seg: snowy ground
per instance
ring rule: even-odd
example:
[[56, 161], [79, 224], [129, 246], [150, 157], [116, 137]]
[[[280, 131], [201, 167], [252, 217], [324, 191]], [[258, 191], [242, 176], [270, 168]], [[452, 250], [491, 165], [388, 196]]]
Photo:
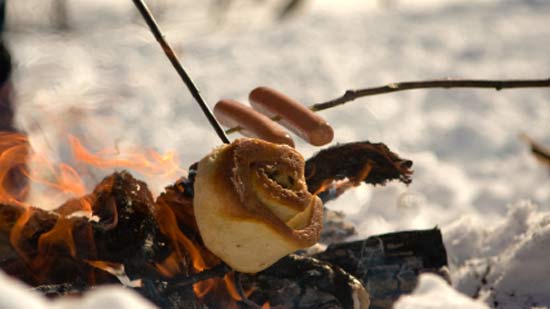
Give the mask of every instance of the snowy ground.
[[[491, 306], [516, 307], [550, 306], [550, 270], [546, 258], [550, 253], [550, 173], [534, 160], [518, 136], [522, 131], [544, 144], [550, 145], [550, 89], [520, 90], [421, 90], [366, 98], [322, 113], [336, 128], [335, 143], [360, 140], [381, 141], [400, 154], [414, 161], [415, 174], [411, 186], [392, 184], [383, 188], [359, 187], [327, 206], [345, 211], [357, 225], [361, 236], [406, 229], [441, 227], [448, 252], [454, 288]], [[340, 1], [316, 0], [296, 18], [274, 25], [270, 9], [242, 0], [219, 23], [213, 22], [205, 5], [193, 8], [192, 1], [158, 0], [157, 14], [161, 16], [160, 23], [208, 102], [212, 104], [222, 97], [245, 101], [250, 90], [262, 84], [276, 88], [310, 105], [340, 96], [347, 89], [374, 86], [397, 81], [448, 77], [463, 78], [548, 78], [550, 74], [550, 2], [545, 0], [423, 1], [403, 0], [389, 7], [379, 5], [390, 1]], [[43, 13], [49, 11], [44, 1], [11, 2], [8, 38], [16, 61], [15, 83], [18, 91], [18, 122], [31, 136], [34, 146], [61, 160], [70, 161], [65, 135], [70, 132], [95, 148], [139, 145], [163, 151], [175, 150], [183, 167], [189, 165], [220, 143], [136, 13], [129, 1], [71, 1], [73, 30], [62, 34], [52, 29]], [[403, 299], [401, 309], [435, 303], [432, 291], [441, 296], [440, 303], [464, 308], [461, 297], [432, 278], [424, 278], [416, 300]], [[307, 157], [319, 149], [298, 142], [297, 148]], [[481, 303], [469, 303], [477, 309]]]

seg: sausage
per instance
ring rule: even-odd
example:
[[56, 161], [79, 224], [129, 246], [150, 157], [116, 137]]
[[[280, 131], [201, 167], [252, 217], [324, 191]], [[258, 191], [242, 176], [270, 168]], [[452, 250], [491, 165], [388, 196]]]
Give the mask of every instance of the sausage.
[[223, 125], [229, 127], [239, 126], [243, 128], [242, 134], [249, 137], [256, 137], [273, 143], [284, 144], [294, 147], [294, 143], [288, 132], [280, 125], [257, 111], [237, 101], [229, 99], [222, 99], [216, 103], [213, 111], [215, 116], [220, 122]]
[[317, 146], [321, 146], [327, 144], [332, 141], [334, 134], [333, 130], [328, 122], [305, 106], [293, 99], [273, 89], [266, 87], [258, 87], [249, 94], [249, 100], [252, 107], [267, 116], [270, 117], [277, 115], [281, 117], [281, 124], [311, 144]]

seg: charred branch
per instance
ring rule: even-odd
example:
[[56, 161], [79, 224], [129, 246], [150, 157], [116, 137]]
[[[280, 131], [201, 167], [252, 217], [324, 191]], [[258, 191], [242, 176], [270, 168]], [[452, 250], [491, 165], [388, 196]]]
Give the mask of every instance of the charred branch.
[[[391, 180], [398, 180], [406, 184], [410, 184], [412, 172], [411, 168], [413, 163], [411, 160], [403, 159], [393, 152], [383, 143], [371, 143], [366, 141], [338, 145], [322, 150], [306, 161], [306, 166], [305, 171], [308, 188], [310, 192], [319, 194], [322, 199], [326, 202], [337, 197], [348, 188], [359, 184], [363, 182], [374, 185], [382, 185]], [[341, 186], [330, 186], [335, 181], [344, 179], [349, 180], [349, 184]]]

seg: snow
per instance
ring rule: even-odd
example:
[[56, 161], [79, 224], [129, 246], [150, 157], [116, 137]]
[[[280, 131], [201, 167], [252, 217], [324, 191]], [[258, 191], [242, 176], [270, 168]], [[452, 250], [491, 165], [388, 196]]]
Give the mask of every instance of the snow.
[[488, 306], [480, 302], [477, 302], [466, 296], [459, 293], [451, 287], [441, 278], [432, 274], [422, 274], [419, 279], [418, 285], [411, 295], [401, 297], [395, 305], [394, 309], [429, 309], [433, 308], [480, 309], [488, 308]]
[[30, 292], [30, 288], [24, 285], [1, 272], [0, 274], [0, 309], [65, 309], [78, 308], [83, 309], [106, 308], [135, 309], [149, 309], [155, 307], [136, 293], [120, 286], [107, 286], [99, 287], [89, 292], [82, 298], [74, 298], [67, 297], [58, 299], [54, 301], [47, 300], [42, 296], [35, 292]]
[[[523, 132], [545, 145], [550, 145], [550, 89], [505, 90], [417, 90], [364, 98], [340, 107], [319, 113], [335, 126], [335, 143], [360, 140], [381, 141], [404, 157], [415, 161], [413, 183], [408, 187], [398, 184], [374, 188], [363, 185], [326, 206], [345, 211], [361, 232], [357, 237], [406, 229], [441, 227], [447, 249], [453, 286], [462, 296], [432, 276], [423, 276], [415, 296], [404, 298], [398, 306], [483, 306], [464, 297], [474, 297], [492, 307], [512, 308], [550, 305], [550, 278], [545, 257], [550, 254], [550, 174], [532, 156], [518, 136]], [[311, 1], [299, 17], [276, 24], [269, 8], [277, 5], [273, 0], [261, 5], [241, 0], [224, 16], [225, 23], [213, 22], [207, 3], [196, 5], [192, 1], [158, 0], [154, 9], [166, 34], [210, 105], [222, 98], [233, 98], [245, 102], [249, 91], [260, 85], [272, 86], [310, 105], [340, 96], [345, 90], [380, 85], [396, 81], [451, 77], [460, 78], [548, 78], [550, 74], [550, 2], [545, 0], [489, 0]], [[71, 2], [73, 30], [66, 33], [55, 32], [47, 18], [49, 7], [44, 0], [11, 1], [8, 38], [16, 61], [14, 80], [18, 93], [18, 123], [30, 134], [33, 145], [59, 161], [72, 162], [66, 136], [70, 132], [95, 150], [114, 146], [122, 152], [137, 145], [162, 151], [175, 150], [183, 167], [189, 166], [220, 142], [131, 5], [131, 1], [85, 0]], [[306, 158], [319, 150], [296, 139], [298, 148]], [[174, 179], [155, 181], [155, 192]], [[3, 295], [11, 295], [12, 284], [1, 284]], [[28, 301], [45, 302], [30, 293]], [[13, 285], [13, 294], [25, 292]], [[41, 199], [35, 191], [34, 201]]]

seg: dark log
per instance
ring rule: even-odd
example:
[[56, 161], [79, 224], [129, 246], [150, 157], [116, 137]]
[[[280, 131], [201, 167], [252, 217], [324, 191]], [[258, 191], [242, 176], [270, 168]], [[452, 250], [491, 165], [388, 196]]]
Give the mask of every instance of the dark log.
[[[110, 283], [118, 281], [108, 273], [93, 267], [84, 261], [69, 254], [67, 248], [53, 242], [43, 246], [40, 240], [43, 235], [47, 235], [54, 229], [60, 218], [58, 214], [35, 208], [24, 208], [17, 206], [0, 204], [0, 269], [12, 276], [32, 286], [44, 284], [60, 284], [68, 282], [81, 284], [85, 282], [98, 283]], [[86, 225], [84, 218], [71, 218], [75, 231]], [[49, 251], [50, 245], [56, 247], [59, 252]], [[28, 218], [23, 226], [17, 226], [24, 218]], [[14, 237], [14, 233], [20, 235], [11, 241], [10, 236]]]
[[145, 183], [135, 179], [128, 173], [123, 171], [115, 173], [105, 179], [97, 186], [92, 195], [95, 199], [92, 208], [93, 214], [100, 218], [99, 222], [93, 223], [94, 229], [93, 237], [96, 242], [96, 259], [124, 264], [127, 273], [130, 278], [139, 278], [144, 274], [154, 270], [147, 266], [163, 260], [170, 252], [167, 238], [161, 234], [156, 221], [156, 210], [153, 198]]
[[160, 308], [167, 309], [192, 308], [206, 308], [196, 297], [193, 290], [192, 285], [183, 286], [176, 289], [171, 289], [171, 287], [166, 281], [160, 280], [152, 280], [149, 278], [142, 279], [143, 287], [135, 288], [134, 290], [139, 293]]
[[[32, 208], [25, 208], [8, 205], [0, 205], [0, 268], [9, 274], [22, 280], [33, 286], [39, 285], [84, 282], [92, 284], [114, 282], [116, 278], [104, 271], [113, 265], [123, 265], [126, 273], [131, 279], [153, 274], [159, 275], [153, 266], [167, 257], [170, 252], [169, 243], [161, 233], [155, 219], [156, 214], [152, 196], [145, 183], [134, 179], [128, 172], [118, 172], [104, 179], [91, 194], [82, 198], [69, 201], [53, 212]], [[78, 211], [86, 209], [91, 207], [92, 214], [97, 220], [72, 215]]]
[[267, 301], [272, 307], [289, 308], [352, 308], [356, 305], [368, 306], [368, 296], [362, 286], [357, 279], [337, 266], [313, 258], [291, 254], [265, 270], [255, 275], [241, 274], [240, 279], [243, 290], [253, 290], [246, 302], [241, 301], [238, 303], [244, 307], [251, 307], [251, 304], [264, 305]]
[[[401, 232], [369, 237], [364, 240], [338, 244], [329, 246], [324, 252], [317, 254], [313, 258], [295, 255], [289, 255], [267, 269], [255, 275], [240, 274], [235, 285], [241, 285], [243, 291], [253, 291], [247, 297], [235, 302], [242, 308], [260, 307], [267, 302], [272, 306], [310, 308], [352, 308], [353, 293], [357, 291], [354, 278], [358, 278], [369, 294], [370, 298], [370, 308], [390, 308], [401, 295], [409, 293], [413, 290], [421, 273], [430, 272], [435, 273], [449, 280], [445, 270], [447, 259], [440, 232], [437, 228], [430, 230]], [[231, 270], [223, 266], [183, 278], [173, 278], [168, 281], [144, 279], [144, 286], [136, 290], [162, 308], [198, 308], [205, 306], [212, 308], [221, 308], [230, 304], [221, 302], [216, 293], [208, 294], [203, 301], [197, 300], [191, 288], [192, 284], [216, 277], [221, 278]], [[233, 302], [225, 298], [221, 300]], [[49, 289], [49, 293], [56, 292]]]
[[340, 267], [363, 282], [371, 298], [371, 308], [390, 308], [401, 295], [409, 293], [413, 290], [417, 283], [418, 276], [422, 273], [429, 272], [439, 274], [447, 280], [450, 280], [445, 270], [447, 265], [447, 256], [440, 230], [436, 229], [392, 233], [370, 237], [364, 240], [331, 245], [323, 252], [313, 255], [318, 259]]

